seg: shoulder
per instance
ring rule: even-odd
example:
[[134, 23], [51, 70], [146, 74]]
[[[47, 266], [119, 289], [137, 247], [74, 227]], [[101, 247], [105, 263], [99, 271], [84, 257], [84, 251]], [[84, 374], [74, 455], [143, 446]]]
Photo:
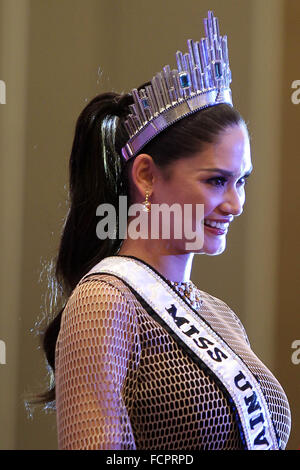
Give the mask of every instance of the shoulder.
[[73, 291], [69, 299], [69, 302], [77, 302], [89, 300], [92, 302], [103, 302], [108, 301], [115, 304], [119, 301], [126, 304], [130, 305], [130, 289], [118, 278], [112, 275], [104, 274], [92, 274], [83, 278], [77, 285]]
[[84, 278], [77, 284], [68, 300], [63, 313], [62, 322], [74, 323], [78, 324], [89, 320], [94, 321], [98, 321], [102, 318], [104, 323], [109, 322], [117, 327], [134, 322], [136, 317], [134, 305], [130, 289], [119, 279], [111, 275], [98, 274], [94, 274]]

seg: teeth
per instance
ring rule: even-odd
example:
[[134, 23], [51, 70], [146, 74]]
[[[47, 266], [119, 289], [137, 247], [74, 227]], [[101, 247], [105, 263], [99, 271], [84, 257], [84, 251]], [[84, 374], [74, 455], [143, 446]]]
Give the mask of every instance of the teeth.
[[229, 224], [228, 222], [226, 223], [219, 222], [213, 221], [211, 221], [207, 219], [204, 220], [205, 224], [215, 228], [218, 228], [224, 230], [228, 228]]

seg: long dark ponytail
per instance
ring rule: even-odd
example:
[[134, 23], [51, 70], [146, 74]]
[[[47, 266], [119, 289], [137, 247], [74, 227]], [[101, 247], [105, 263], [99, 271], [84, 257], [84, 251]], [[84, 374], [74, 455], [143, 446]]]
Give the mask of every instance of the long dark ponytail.
[[[121, 155], [121, 149], [129, 138], [124, 126], [125, 117], [129, 114], [129, 105], [133, 103], [131, 96], [114, 93], [107, 93], [96, 96], [83, 110], [77, 120], [69, 167], [70, 182], [69, 187], [70, 204], [60, 243], [54, 274], [56, 282], [66, 301], [81, 278], [100, 260], [117, 252], [122, 242], [118, 237], [99, 240], [96, 235], [96, 208], [103, 203], [111, 203], [117, 208], [119, 195], [127, 195], [129, 204], [129, 171], [132, 161], [125, 162]], [[215, 142], [218, 135], [228, 127], [245, 123], [238, 112], [229, 105], [221, 104], [203, 110], [183, 119], [164, 131], [144, 148], [143, 152], [150, 154], [157, 165], [166, 170], [173, 161], [201, 150], [204, 144]], [[36, 397], [31, 403], [49, 403], [55, 401], [55, 385], [54, 381], [55, 361], [55, 347], [60, 327], [61, 317], [64, 307], [64, 305], [50, 322], [42, 335], [42, 345], [48, 363], [52, 371], [51, 389]], [[101, 134], [102, 121], [108, 116], [119, 116], [115, 139], [116, 155], [111, 159], [104, 161]]]
[[[54, 272], [55, 282], [56, 290], [62, 293], [62, 298], [66, 301], [81, 278], [89, 271], [91, 267], [102, 259], [114, 253], [118, 250], [120, 243], [118, 239], [107, 238], [103, 241], [96, 237], [96, 208], [103, 203], [117, 204], [119, 194], [127, 193], [124, 165], [120, 157], [118, 162], [107, 159], [104, 163], [101, 134], [101, 125], [105, 116], [112, 115], [121, 117], [128, 113], [128, 104], [132, 104], [129, 95], [120, 95], [116, 93], [106, 93], [97, 96], [84, 108], [77, 120], [69, 164], [69, 208], [63, 229]], [[42, 336], [42, 345], [48, 363], [54, 374], [55, 366], [55, 346], [60, 327], [61, 318], [64, 307], [63, 305], [59, 311], [46, 328]], [[30, 403], [46, 403], [55, 401], [55, 387], [52, 375], [52, 386], [49, 391], [35, 397]], [[126, 131], [123, 127], [119, 125], [117, 145], [122, 147], [128, 138]], [[116, 174], [116, 167], [120, 169]]]

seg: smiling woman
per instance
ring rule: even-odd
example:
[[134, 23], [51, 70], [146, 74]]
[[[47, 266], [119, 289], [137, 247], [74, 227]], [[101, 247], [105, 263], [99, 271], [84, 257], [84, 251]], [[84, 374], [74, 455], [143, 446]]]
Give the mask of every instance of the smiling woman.
[[[206, 37], [199, 42], [188, 41], [189, 54], [177, 53], [178, 71], [167, 67], [150, 82], [128, 94], [107, 93], [97, 96], [87, 105], [78, 118], [70, 162], [70, 186], [71, 206], [66, 220], [57, 261], [56, 275], [66, 296], [66, 303], [44, 334], [44, 348], [56, 385], [40, 399], [56, 402], [59, 447], [63, 449], [115, 449], [198, 450], [239, 449], [268, 450], [285, 448], [290, 430], [290, 410], [285, 393], [273, 375], [261, 362], [252, 350], [241, 322], [228, 305], [196, 287], [189, 279], [195, 252], [215, 256], [225, 251], [228, 225], [242, 213], [245, 200], [245, 183], [252, 169], [249, 139], [246, 124], [232, 104], [230, 88], [231, 76], [228, 60], [226, 37], [220, 36], [217, 20], [210, 11], [205, 23]], [[96, 212], [100, 204], [112, 204], [117, 210], [121, 196], [127, 196], [130, 203], [143, 203], [150, 234], [152, 205], [203, 206], [203, 214], [198, 218], [192, 211], [190, 220], [193, 230], [199, 233], [204, 230], [204, 243], [198, 250], [187, 248], [187, 237], [175, 238], [175, 226], [167, 239], [162, 236], [166, 219], [161, 218], [157, 237], [125, 238], [120, 235], [120, 213], [117, 219], [116, 236], [100, 240], [96, 234]]]

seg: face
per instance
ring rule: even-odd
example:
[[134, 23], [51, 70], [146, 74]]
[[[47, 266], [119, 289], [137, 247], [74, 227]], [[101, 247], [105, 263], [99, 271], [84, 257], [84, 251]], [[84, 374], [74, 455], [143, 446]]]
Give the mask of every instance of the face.
[[224, 133], [220, 134], [216, 144], [207, 144], [204, 150], [190, 157], [178, 160], [172, 166], [170, 179], [166, 181], [162, 173], [157, 173], [152, 190], [151, 203], [162, 204], [163, 202], [170, 205], [178, 202], [183, 208], [185, 204], [204, 204], [204, 217], [199, 222], [194, 215], [193, 226], [196, 230], [204, 230], [204, 242], [202, 248], [197, 250], [186, 250], [186, 240], [172, 239], [172, 251], [178, 253], [191, 251], [213, 255], [221, 254], [226, 246], [226, 237], [233, 219], [242, 214], [245, 197], [245, 186], [247, 177], [252, 171], [249, 137], [246, 128], [242, 125], [227, 128]]

